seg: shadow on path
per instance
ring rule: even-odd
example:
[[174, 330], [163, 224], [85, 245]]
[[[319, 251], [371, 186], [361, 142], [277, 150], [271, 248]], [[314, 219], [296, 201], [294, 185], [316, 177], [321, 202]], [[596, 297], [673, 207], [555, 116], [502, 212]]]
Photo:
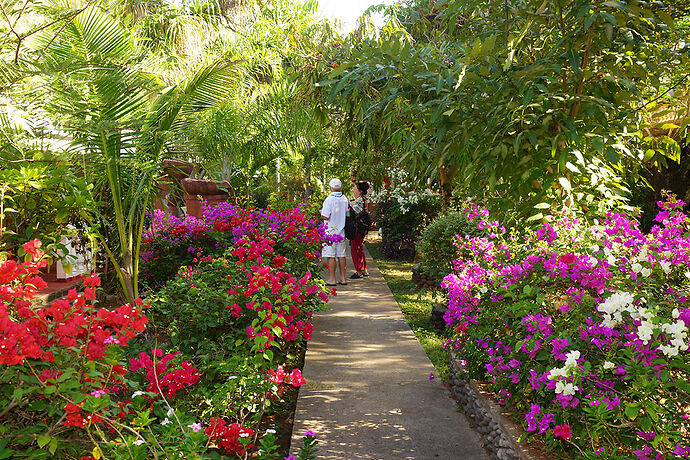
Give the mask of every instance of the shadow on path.
[[294, 454], [302, 444], [302, 434], [307, 430], [314, 431], [319, 441], [318, 459], [487, 459], [478, 435], [470, 428], [467, 419], [455, 409], [455, 404], [439, 380], [429, 381], [429, 375], [435, 369], [410, 329], [384, 279], [371, 257], [367, 254], [370, 279], [350, 280], [348, 286], [339, 286], [336, 297], [330, 297], [329, 310], [315, 314], [313, 337], [308, 346], [303, 374], [308, 382], [299, 391], [292, 441]]

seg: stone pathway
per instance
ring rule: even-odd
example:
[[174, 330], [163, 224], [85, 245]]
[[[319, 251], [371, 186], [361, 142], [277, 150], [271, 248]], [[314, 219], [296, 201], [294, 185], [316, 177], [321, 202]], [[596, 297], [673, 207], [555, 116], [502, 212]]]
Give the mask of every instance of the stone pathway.
[[[471, 429], [465, 416], [456, 411], [456, 406], [439, 379], [429, 381], [429, 374], [436, 371], [407, 324], [381, 273], [367, 253], [370, 278], [361, 280], [349, 280], [349, 286], [338, 286], [337, 297], [332, 297], [327, 311], [315, 314], [313, 339], [309, 343], [303, 372], [308, 384], [300, 388], [295, 417], [292, 443], [294, 455], [302, 444], [302, 434], [307, 430], [314, 431], [319, 441], [318, 459], [488, 459], [478, 435]], [[348, 259], [351, 274], [352, 262]]]

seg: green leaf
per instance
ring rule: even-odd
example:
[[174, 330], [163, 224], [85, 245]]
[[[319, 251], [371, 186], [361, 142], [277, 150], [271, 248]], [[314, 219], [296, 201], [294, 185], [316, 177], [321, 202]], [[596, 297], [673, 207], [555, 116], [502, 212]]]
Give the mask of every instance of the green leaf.
[[675, 23], [675, 22], [673, 18], [668, 12], [664, 11], [656, 11], [656, 16], [670, 28], [674, 29]]
[[49, 436], [39, 436], [37, 440], [38, 445], [41, 449], [42, 448], [48, 444], [51, 440], [52, 438]]
[[70, 211], [69, 209], [60, 209], [57, 213], [55, 219], [55, 223], [60, 224], [66, 222], [67, 218], [69, 217]]
[[606, 157], [609, 162], [613, 164], [618, 164], [620, 161], [620, 157], [617, 151], [611, 147], [606, 148]]
[[604, 12], [601, 13], [601, 15], [604, 19], [614, 26], [616, 26], [618, 25], [616, 20], [614, 16], [612, 14]]
[[605, 34], [608, 40], [611, 41], [612, 41], [613, 37], [613, 27], [610, 23], [606, 23], [604, 28]]
[[563, 177], [560, 177], [558, 180], [563, 189], [569, 192], [572, 191], [571, 183], [570, 182], [567, 178]]
[[587, 16], [584, 23], [584, 30], [587, 31], [592, 25], [596, 19], [597, 14], [594, 13]]
[[549, 203], [543, 202], [534, 206], [534, 208], [539, 209], [547, 209], [551, 207], [551, 204]]
[[626, 416], [632, 420], [634, 420], [637, 418], [640, 409], [638, 405], [634, 404], [631, 404], [627, 405], [624, 412]]
[[604, 142], [602, 137], [600, 136], [594, 136], [592, 139], [592, 144], [595, 149], [600, 152], [604, 152]]
[[49, 452], [53, 455], [54, 455], [57, 449], [58, 445], [58, 441], [56, 438], [52, 438], [49, 445]]

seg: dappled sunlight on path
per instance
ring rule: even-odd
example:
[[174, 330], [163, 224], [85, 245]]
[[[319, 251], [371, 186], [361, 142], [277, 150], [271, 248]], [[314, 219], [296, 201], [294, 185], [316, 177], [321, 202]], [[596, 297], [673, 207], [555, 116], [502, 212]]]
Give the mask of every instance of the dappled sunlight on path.
[[303, 373], [308, 383], [300, 390], [293, 432], [293, 452], [301, 443], [301, 435], [307, 430], [314, 431], [319, 441], [319, 459], [487, 459], [478, 436], [470, 428], [466, 418], [455, 410], [455, 405], [438, 379], [430, 382], [429, 377], [434, 368], [407, 324], [384, 279], [372, 260], [367, 257], [371, 278], [351, 281], [348, 286], [339, 286], [336, 297], [332, 297], [328, 311], [317, 314], [314, 323], [314, 336], [309, 344]]

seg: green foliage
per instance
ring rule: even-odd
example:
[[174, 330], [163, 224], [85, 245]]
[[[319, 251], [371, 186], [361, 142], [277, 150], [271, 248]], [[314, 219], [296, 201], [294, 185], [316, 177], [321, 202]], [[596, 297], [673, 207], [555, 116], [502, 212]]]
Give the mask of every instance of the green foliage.
[[[68, 166], [57, 161], [35, 162], [27, 161], [15, 163], [11, 166], [0, 169], [0, 251], [16, 252], [20, 256], [25, 255], [21, 244], [36, 238], [43, 242], [43, 247], [51, 257], [61, 258], [68, 253], [61, 241], [64, 236], [73, 236], [82, 235], [89, 232], [83, 229], [84, 219], [89, 217], [95, 210], [95, 204], [89, 192], [91, 187], [87, 185], [83, 178], [76, 177]], [[66, 228], [70, 224], [81, 229], [77, 231], [71, 231]]]
[[420, 258], [431, 275], [439, 278], [451, 272], [453, 260], [458, 259], [459, 251], [455, 243], [458, 237], [462, 238], [466, 235], [478, 236], [480, 232], [477, 228], [477, 222], [467, 218], [467, 212], [454, 212], [438, 217], [425, 228], [416, 246]]
[[374, 215], [375, 226], [381, 229], [382, 239], [381, 252], [386, 258], [408, 260], [415, 257], [415, 244], [425, 228], [436, 216], [440, 211], [441, 205], [439, 197], [432, 193], [405, 192], [400, 188], [396, 188], [391, 192], [387, 191], [371, 198], [376, 204]]
[[[247, 317], [241, 324], [228, 318], [228, 307], [231, 299], [227, 290], [234, 287], [232, 281], [237, 275], [237, 270], [224, 259], [217, 259], [202, 266], [193, 272], [185, 267], [164, 289], [150, 297], [151, 307], [149, 311], [153, 323], [165, 329], [172, 345], [185, 353], [193, 353], [213, 359], [220, 359], [232, 355], [236, 340], [246, 337]], [[198, 337], [204, 337], [204, 341], [200, 342]]]
[[[644, 158], [645, 146], [642, 113], [647, 101], [664, 92], [667, 70], [685, 61], [686, 56], [663, 45], [674, 20], [663, 8], [640, 1], [591, 3], [586, 1], [534, 0], [495, 6], [483, 0], [467, 1], [455, 0], [434, 6], [425, 17], [406, 10], [407, 28], [402, 28], [395, 16], [379, 35], [357, 32], [333, 58], [339, 66], [324, 75], [322, 85], [329, 89], [329, 103], [343, 107], [351, 130], [363, 132], [369, 148], [392, 150], [399, 153], [399, 163], [422, 179], [438, 176], [443, 184], [441, 167], [458, 170], [449, 178], [476, 195], [488, 195], [490, 206], [505, 212], [517, 208], [522, 215], [536, 214], [532, 206], [544, 201], [596, 209], [587, 199], [606, 199], [606, 207], [621, 205], [627, 192], [619, 178], [621, 169], [635, 169]], [[674, 149], [660, 148], [654, 156], [675, 155]]]

